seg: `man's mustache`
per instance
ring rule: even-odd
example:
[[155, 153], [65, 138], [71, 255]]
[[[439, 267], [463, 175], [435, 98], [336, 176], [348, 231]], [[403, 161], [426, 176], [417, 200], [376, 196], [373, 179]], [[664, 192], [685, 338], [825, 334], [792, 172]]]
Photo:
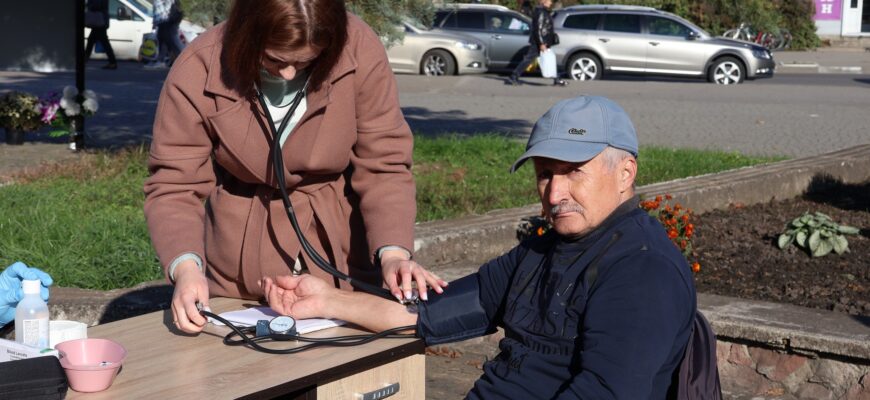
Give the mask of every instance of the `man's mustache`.
[[585, 210], [583, 207], [576, 203], [563, 202], [550, 208], [550, 215], [557, 215], [562, 213], [573, 212], [577, 212], [581, 214], [585, 214]]

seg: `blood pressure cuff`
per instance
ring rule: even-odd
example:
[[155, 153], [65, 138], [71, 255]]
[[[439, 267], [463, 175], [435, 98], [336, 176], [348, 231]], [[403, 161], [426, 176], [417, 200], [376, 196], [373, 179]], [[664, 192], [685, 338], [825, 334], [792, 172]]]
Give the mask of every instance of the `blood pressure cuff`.
[[441, 295], [430, 296], [428, 301], [418, 303], [417, 336], [423, 338], [427, 345], [432, 345], [463, 340], [495, 332], [495, 327], [491, 327], [489, 319], [480, 302], [480, 288], [478, 274], [472, 274], [450, 283]]

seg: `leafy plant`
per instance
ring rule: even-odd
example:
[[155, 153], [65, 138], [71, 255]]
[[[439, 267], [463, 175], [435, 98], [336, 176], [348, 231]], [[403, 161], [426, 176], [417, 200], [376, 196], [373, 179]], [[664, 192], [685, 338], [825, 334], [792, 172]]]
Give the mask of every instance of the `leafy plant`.
[[0, 125], [7, 129], [12, 129], [20, 131], [33, 131], [40, 128], [43, 124], [40, 119], [39, 100], [36, 96], [25, 92], [17, 91], [11, 91], [4, 95], [0, 100]]
[[790, 222], [785, 231], [779, 236], [777, 245], [781, 249], [785, 249], [789, 244], [794, 243], [799, 247], [808, 250], [813, 257], [820, 257], [828, 254], [833, 251], [839, 255], [849, 251], [846, 235], [859, 233], [859, 229], [854, 227], [836, 224], [828, 215], [818, 212], [812, 214], [805, 212], [804, 214]]

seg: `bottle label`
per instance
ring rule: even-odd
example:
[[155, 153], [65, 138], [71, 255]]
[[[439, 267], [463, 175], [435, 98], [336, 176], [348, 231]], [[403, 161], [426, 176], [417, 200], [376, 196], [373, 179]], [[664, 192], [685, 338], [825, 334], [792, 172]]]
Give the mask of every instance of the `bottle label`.
[[47, 319], [24, 319], [22, 325], [22, 338], [21, 343], [32, 347], [40, 348], [40, 349], [49, 347], [49, 324]]

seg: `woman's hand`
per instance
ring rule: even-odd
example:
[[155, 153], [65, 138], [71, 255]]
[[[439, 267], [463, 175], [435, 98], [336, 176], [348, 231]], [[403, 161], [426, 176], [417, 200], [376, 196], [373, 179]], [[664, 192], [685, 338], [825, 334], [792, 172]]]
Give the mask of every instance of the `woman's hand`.
[[381, 264], [384, 281], [393, 295], [401, 301], [403, 298], [409, 301], [412, 297], [412, 282], [416, 282], [419, 295], [422, 300], [428, 300], [427, 291], [429, 286], [439, 294], [443, 292], [443, 288], [449, 284], [434, 274], [429, 272], [422, 266], [412, 260], [408, 260], [406, 252], [400, 251], [391, 251], [387, 250], [381, 257]]
[[207, 323], [207, 319], [199, 313], [196, 307], [196, 302], [200, 302], [208, 310], [209, 292], [207, 280], [194, 260], [187, 260], [179, 263], [175, 270], [175, 286], [172, 301], [173, 323], [182, 331], [188, 333], [200, 333]]
[[274, 279], [266, 277], [263, 281], [265, 297], [270, 307], [276, 312], [282, 315], [288, 315], [297, 319], [320, 318], [333, 318], [327, 307], [328, 299], [339, 291], [323, 280], [308, 274], [296, 276], [279, 276]]

